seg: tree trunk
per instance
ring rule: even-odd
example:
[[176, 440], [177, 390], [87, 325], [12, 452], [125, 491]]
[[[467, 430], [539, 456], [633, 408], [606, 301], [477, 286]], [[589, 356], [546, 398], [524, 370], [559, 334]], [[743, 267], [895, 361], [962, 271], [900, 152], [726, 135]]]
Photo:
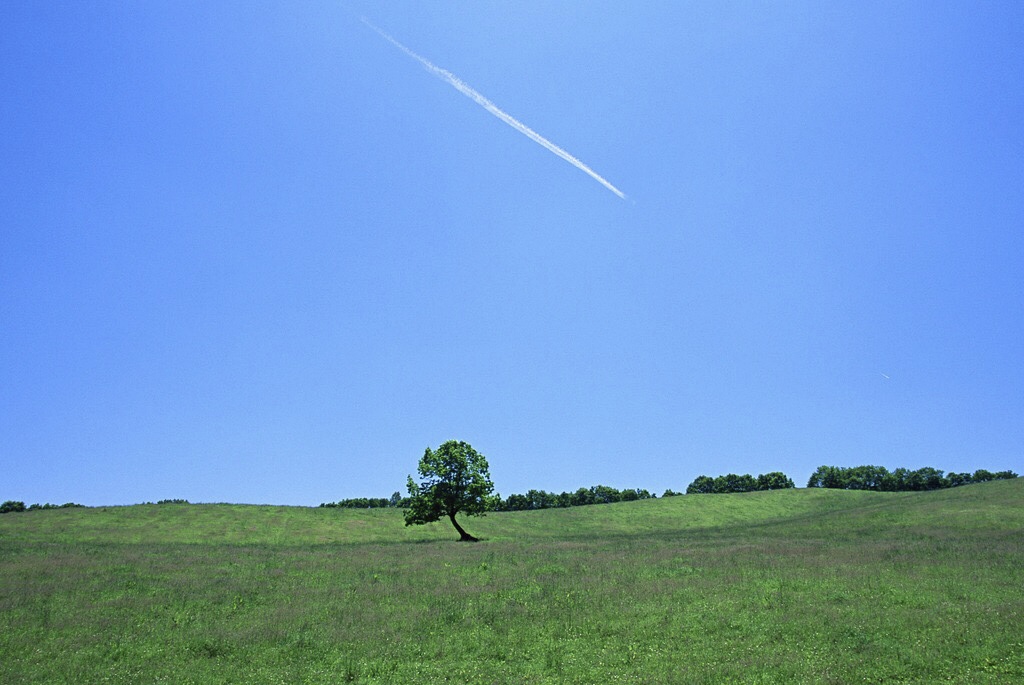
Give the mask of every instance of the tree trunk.
[[458, 523], [455, 518], [455, 514], [450, 514], [449, 517], [453, 525], [460, 535], [461, 536], [460, 541], [467, 542], [475, 542], [479, 541], [479, 540], [465, 531]]

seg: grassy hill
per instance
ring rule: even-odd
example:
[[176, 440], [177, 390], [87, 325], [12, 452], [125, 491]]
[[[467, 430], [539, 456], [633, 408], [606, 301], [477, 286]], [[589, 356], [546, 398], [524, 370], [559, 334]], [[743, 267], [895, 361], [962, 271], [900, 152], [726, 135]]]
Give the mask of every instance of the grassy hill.
[[929, 682], [1006, 683], [1024, 681], [1024, 478], [927, 493], [884, 493], [807, 490], [681, 497], [566, 509], [493, 514], [463, 522], [484, 543], [460, 544], [448, 523], [405, 528], [399, 511], [228, 505], [151, 505], [28, 512], [0, 516], [0, 679], [18, 683], [283, 683], [318, 682], [654, 683]]

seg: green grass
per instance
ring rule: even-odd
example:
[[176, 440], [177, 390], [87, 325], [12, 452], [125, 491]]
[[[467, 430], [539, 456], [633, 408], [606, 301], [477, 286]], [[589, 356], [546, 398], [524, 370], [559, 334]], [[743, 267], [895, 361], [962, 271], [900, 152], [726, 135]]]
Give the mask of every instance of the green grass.
[[0, 681], [15, 683], [410, 683], [414, 682], [489, 683], [1016, 683], [1024, 680], [1024, 479], [926, 493], [900, 494], [811, 490], [683, 497], [557, 510], [493, 514], [463, 523], [485, 542], [462, 545], [449, 524], [406, 528], [398, 511], [219, 505], [159, 505], [42, 511], [0, 516]]

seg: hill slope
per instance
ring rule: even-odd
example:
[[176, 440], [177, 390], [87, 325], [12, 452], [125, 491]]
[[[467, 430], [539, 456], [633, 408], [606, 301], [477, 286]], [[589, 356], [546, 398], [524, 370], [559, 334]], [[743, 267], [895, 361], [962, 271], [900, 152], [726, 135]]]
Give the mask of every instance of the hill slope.
[[934, 682], [1015, 682], [1024, 677], [1021, 637], [1024, 632], [1024, 478], [930, 493], [894, 494], [813, 490], [683, 497], [558, 510], [501, 513], [464, 521], [485, 543], [461, 545], [448, 524], [405, 528], [399, 512], [228, 505], [158, 505], [0, 515], [0, 676], [12, 682], [461, 682]]
[[[818, 489], [803, 489], [728, 495], [702, 495], [538, 511], [493, 513], [481, 518], [459, 518], [491, 541], [518, 539], [567, 539], [616, 536], [694, 534], [705, 535], [729, 530], [790, 523], [812, 529], [834, 520], [837, 526], [904, 527], [916, 524], [1020, 528], [1024, 523], [1024, 510], [1014, 502], [1018, 494], [1024, 500], [1024, 478], [927, 493], [883, 493]], [[189, 505], [144, 505], [52, 510], [0, 516], [0, 534], [6, 541], [129, 544], [304, 545], [420, 542], [449, 540], [453, 534], [448, 522], [405, 528], [400, 511], [387, 509], [364, 510], [228, 504], [193, 504]]]

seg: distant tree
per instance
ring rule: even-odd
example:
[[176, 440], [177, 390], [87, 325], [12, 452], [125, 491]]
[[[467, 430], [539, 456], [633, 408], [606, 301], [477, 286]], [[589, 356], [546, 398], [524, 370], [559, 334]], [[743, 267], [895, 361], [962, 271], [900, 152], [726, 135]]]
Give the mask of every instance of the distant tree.
[[394, 492], [390, 498], [370, 498], [362, 497], [345, 499], [334, 502], [321, 503], [319, 507], [334, 508], [364, 509], [367, 508], [405, 508], [407, 505], [407, 499], [402, 497], [400, 492]]
[[809, 488], [815, 487], [824, 488], [844, 488], [845, 486], [843, 475], [844, 470], [833, 466], [823, 466], [818, 467], [809, 480], [807, 486]]
[[836, 469], [843, 473], [842, 479], [845, 489], [868, 490], [879, 490], [889, 473], [885, 467], [869, 465], [867, 466], [860, 466], [848, 469]]
[[564, 491], [558, 494], [541, 490], [530, 490], [525, 494], [512, 494], [497, 504], [497, 511], [517, 511], [556, 508], [561, 508], [647, 499], [656, 497], [647, 490], [642, 488], [618, 490], [612, 487], [601, 485], [596, 485], [589, 488], [581, 488], [573, 493]]
[[974, 474], [951, 472], [947, 475], [941, 470], [930, 467], [925, 467], [912, 471], [905, 468], [897, 468], [890, 472], [880, 466], [860, 466], [847, 468], [831, 466], [821, 466], [810, 477], [807, 487], [817, 487], [881, 491], [888, 492], [923, 491], [942, 489], [1006, 478], [1016, 478], [1017, 474], [1010, 471], [994, 473], [984, 469], [977, 470]]
[[971, 473], [963, 473], [951, 472], [945, 475], [950, 487], [957, 487], [973, 483]]
[[545, 509], [557, 506], [557, 496], [553, 493], [542, 490], [531, 489], [527, 492], [526, 497], [528, 501], [528, 509]]
[[626, 502], [627, 501], [635, 501], [653, 498], [652, 494], [647, 490], [642, 488], [627, 488], [620, 491], [620, 501]]
[[757, 481], [749, 474], [738, 475], [730, 473], [715, 479], [715, 492], [726, 493], [738, 493], [755, 491], [757, 488]]
[[572, 506], [582, 506], [596, 503], [594, 502], [593, 495], [593, 488], [589, 489], [585, 488], [580, 488], [573, 493], [571, 498]]
[[621, 493], [615, 488], [609, 486], [597, 485], [591, 488], [593, 499], [593, 503], [600, 504], [613, 503], [621, 501]]
[[664, 498], [668, 497], [679, 496], [683, 494], [684, 493], [679, 493], [674, 491], [670, 489], [666, 489], [662, 496]]
[[529, 500], [525, 495], [517, 494], [512, 494], [500, 504], [499, 509], [506, 511], [521, 511], [529, 508]]
[[795, 487], [794, 481], [781, 472], [771, 472], [766, 474], [762, 474], [757, 477], [757, 490], [765, 490], [789, 489]]
[[881, 485], [880, 490], [890, 492], [900, 492], [909, 490], [910, 471], [902, 467], [898, 467], [884, 476]]
[[[792, 480], [782, 472], [773, 472], [766, 474], [761, 474], [756, 478], [749, 474], [738, 474], [730, 473], [713, 478], [703, 475], [698, 477], [687, 487], [686, 494], [709, 494], [740, 493], [758, 491], [794, 488], [795, 486]], [[812, 484], [808, 487], [820, 487]], [[812, 476], [813, 483], [816, 476]]]
[[43, 503], [45, 504], [34, 503], [26, 507], [24, 502], [16, 501], [8, 501], [0, 504], [0, 514], [16, 512], [50, 510], [73, 508], [85, 508], [85, 505], [72, 502], [61, 504]]
[[460, 535], [460, 541], [478, 541], [465, 531], [456, 520], [456, 514], [484, 515], [486, 511], [495, 509], [500, 499], [493, 494], [494, 487], [490, 478], [488, 464], [485, 457], [477, 452], [467, 443], [453, 440], [444, 443], [435, 451], [428, 447], [418, 465], [419, 483], [408, 477], [409, 507], [405, 513], [406, 526], [435, 522], [446, 516]]
[[983, 469], [979, 469], [974, 472], [972, 479], [973, 483], [978, 483], [987, 482], [993, 480], [995, 475], [991, 472], [987, 470]]
[[637, 489], [628, 488], [624, 489], [620, 492], [620, 501], [626, 502], [631, 501], [636, 501], [641, 499], [640, 493]]
[[949, 482], [944, 477], [944, 471], [929, 467], [924, 467], [910, 473], [908, 481], [909, 489], [917, 491], [932, 490], [941, 489], [949, 486]]
[[715, 482], [713, 478], [705, 475], [702, 475], [697, 477], [694, 481], [690, 483], [686, 490], [686, 494], [710, 494], [715, 492]]

